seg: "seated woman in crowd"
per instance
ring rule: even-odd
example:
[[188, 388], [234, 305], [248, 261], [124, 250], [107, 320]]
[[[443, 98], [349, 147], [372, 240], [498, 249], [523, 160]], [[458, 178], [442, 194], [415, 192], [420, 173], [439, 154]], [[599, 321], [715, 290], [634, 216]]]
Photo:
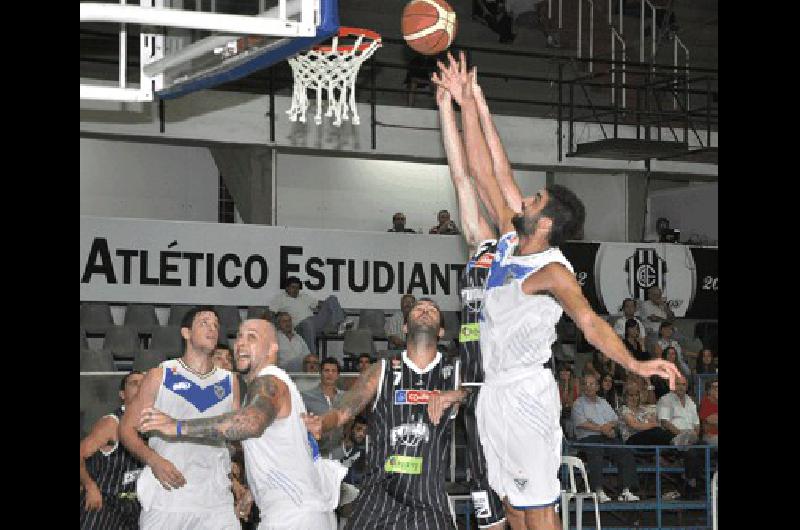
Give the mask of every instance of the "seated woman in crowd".
[[640, 384], [634, 380], [627, 383], [625, 387], [625, 402], [620, 408], [619, 412], [621, 437], [626, 445], [669, 445], [673, 435], [661, 427], [657, 417], [656, 406], [652, 404], [643, 404], [641, 401]]
[[640, 335], [640, 324], [634, 319], [628, 319], [625, 323], [624, 334], [624, 338], [623, 342], [633, 357], [640, 361], [645, 361], [651, 358], [650, 354], [646, 350], [644, 340]]
[[713, 353], [709, 348], [703, 348], [697, 358], [695, 368], [695, 375], [710, 374], [715, 374], [718, 372]]
[[[626, 388], [631, 383], [635, 384], [639, 390], [640, 396], [640, 405], [655, 405], [657, 400], [655, 393], [655, 388], [649, 379], [634, 373], [628, 373], [626, 380]], [[623, 402], [625, 401], [624, 394], [623, 395]]]
[[602, 381], [604, 375], [609, 374], [612, 376], [612, 380], [617, 381], [625, 380], [625, 370], [619, 365], [599, 351], [595, 351], [591, 361], [587, 361], [584, 366], [584, 370], [595, 375], [598, 381]]
[[600, 388], [597, 393], [598, 397], [603, 397], [616, 412], [623, 401], [619, 397], [615, 386], [615, 382], [611, 374], [606, 373], [601, 380]]
[[[692, 382], [691, 371], [684, 361], [679, 358], [676, 349], [670, 346], [663, 351], [662, 357], [676, 365], [681, 373], [688, 382]], [[660, 399], [664, 395], [670, 392], [668, 382], [660, 377], [652, 376], [651, 381], [655, 388], [655, 393], [656, 399]]]

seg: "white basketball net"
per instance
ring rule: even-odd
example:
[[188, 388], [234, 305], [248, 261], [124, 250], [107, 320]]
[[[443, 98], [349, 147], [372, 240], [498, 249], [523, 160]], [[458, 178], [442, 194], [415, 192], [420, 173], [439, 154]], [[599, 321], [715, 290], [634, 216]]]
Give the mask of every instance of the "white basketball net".
[[351, 51], [338, 51], [339, 37], [334, 35], [330, 51], [310, 50], [287, 59], [293, 70], [294, 85], [291, 106], [287, 113], [291, 122], [299, 120], [302, 124], [306, 122], [306, 111], [309, 104], [307, 89], [315, 89], [317, 108], [314, 119], [316, 126], [322, 123], [322, 92], [327, 91], [328, 106], [325, 117], [334, 117], [333, 126], [340, 127], [343, 120], [349, 119], [349, 113], [352, 112], [352, 123], [357, 126], [360, 122], [355, 101], [355, 83], [360, 66], [366, 60], [381, 46], [381, 41], [373, 40], [362, 52], [358, 49], [365, 35], [358, 35]]

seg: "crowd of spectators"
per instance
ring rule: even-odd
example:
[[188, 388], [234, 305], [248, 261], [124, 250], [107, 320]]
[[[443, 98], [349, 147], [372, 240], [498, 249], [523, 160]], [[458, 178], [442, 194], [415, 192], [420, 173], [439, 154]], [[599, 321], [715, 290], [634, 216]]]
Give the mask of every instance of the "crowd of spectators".
[[[647, 378], [629, 372], [596, 350], [585, 362], [578, 378], [575, 367], [569, 362], [558, 363], [556, 374], [562, 407], [562, 425], [565, 435], [586, 458], [590, 484], [601, 502], [608, 502], [612, 497], [605, 491], [602, 470], [604, 457], [610, 457], [618, 467], [620, 486], [619, 501], [636, 501], [640, 495], [633, 450], [625, 450], [624, 445], [643, 446], [659, 445], [675, 446], [675, 451], [665, 450], [666, 458], [679, 461], [684, 467], [679, 487], [665, 489], [663, 499], [674, 500], [682, 497], [699, 498], [703, 493], [704, 449], [692, 447], [699, 444], [718, 446], [718, 402], [717, 357], [711, 349], [704, 347], [698, 352], [687, 351], [688, 342], [676, 337], [675, 316], [658, 287], [647, 292], [648, 300], [639, 308], [636, 300], [628, 298], [623, 301], [620, 317], [608, 319], [633, 357], [640, 361], [661, 357], [675, 364], [683, 376], [671, 391], [667, 381], [657, 377]], [[701, 388], [705, 391], [699, 406], [691, 396], [690, 391], [700, 393]], [[602, 444], [602, 448], [583, 444]], [[695, 358], [691, 363], [686, 359], [690, 356]]]

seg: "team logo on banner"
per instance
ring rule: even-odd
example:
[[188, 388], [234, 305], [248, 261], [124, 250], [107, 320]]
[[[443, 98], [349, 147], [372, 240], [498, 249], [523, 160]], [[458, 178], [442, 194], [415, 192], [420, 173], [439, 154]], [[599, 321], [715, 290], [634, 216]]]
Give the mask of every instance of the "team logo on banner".
[[662, 291], [666, 291], [666, 283], [667, 267], [666, 260], [659, 256], [655, 248], [637, 248], [632, 256], [625, 261], [624, 269], [628, 276], [628, 290], [631, 297], [640, 300], [646, 300], [646, 291], [650, 288], [655, 286], [659, 287]]

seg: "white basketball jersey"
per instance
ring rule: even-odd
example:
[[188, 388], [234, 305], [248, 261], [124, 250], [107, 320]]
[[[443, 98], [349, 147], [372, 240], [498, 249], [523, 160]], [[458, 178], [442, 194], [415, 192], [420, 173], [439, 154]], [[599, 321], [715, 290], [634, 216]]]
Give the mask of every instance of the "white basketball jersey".
[[[148, 465], [137, 483], [137, 494], [144, 509], [155, 509], [173, 512], [204, 511], [231, 507], [233, 502], [229, 475], [231, 468], [230, 455], [225, 443], [208, 441], [202, 442], [195, 439], [167, 440], [157, 436], [151, 436], [148, 442], [150, 447], [177, 467], [186, 479], [186, 484], [179, 488], [167, 491], [156, 479]], [[218, 416], [233, 411], [232, 374], [227, 370], [216, 368], [203, 377], [188, 369], [179, 358], [160, 363], [163, 370], [163, 378], [154, 404], [155, 408], [174, 418], [183, 420]]]
[[552, 353], [551, 346], [556, 339], [555, 327], [563, 312], [559, 303], [549, 295], [527, 295], [522, 290], [522, 284], [525, 279], [549, 263], [561, 263], [572, 273], [574, 269], [558, 248], [554, 247], [539, 253], [521, 256], [513, 256], [519, 240], [515, 231], [502, 236], [498, 243], [487, 281], [480, 321], [480, 341], [486, 383], [518, 374], [520, 370], [540, 366], [548, 361]]
[[269, 375], [278, 378], [287, 385], [291, 398], [291, 412], [289, 416], [275, 420], [259, 437], [242, 440], [248, 484], [263, 519], [280, 521], [281, 512], [307, 512], [332, 510], [338, 500], [338, 482], [336, 488], [337, 495], [332, 507], [327, 488], [321, 484], [320, 474], [315, 463], [315, 456], [319, 456], [316, 443], [312, 443], [300, 414], [307, 412], [304, 403], [294, 383], [282, 369], [272, 365], [261, 370], [257, 376]]

